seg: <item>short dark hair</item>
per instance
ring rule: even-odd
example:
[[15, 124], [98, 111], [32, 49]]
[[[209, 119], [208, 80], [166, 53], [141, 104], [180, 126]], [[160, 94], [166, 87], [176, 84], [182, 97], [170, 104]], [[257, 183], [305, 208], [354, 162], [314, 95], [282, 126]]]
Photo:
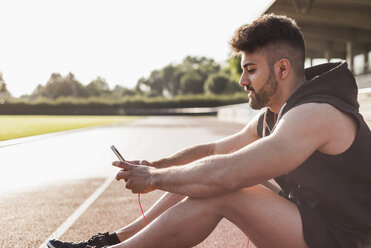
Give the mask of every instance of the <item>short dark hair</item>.
[[237, 29], [229, 43], [234, 51], [234, 55], [238, 54], [242, 52], [251, 53], [260, 50], [265, 53], [269, 64], [271, 66], [278, 60], [282, 58], [287, 58], [291, 63], [296, 75], [300, 76], [304, 75], [305, 45], [302, 33], [301, 33], [300, 29], [294, 20], [286, 16], [271, 14], [264, 14], [250, 24], [245, 24]]

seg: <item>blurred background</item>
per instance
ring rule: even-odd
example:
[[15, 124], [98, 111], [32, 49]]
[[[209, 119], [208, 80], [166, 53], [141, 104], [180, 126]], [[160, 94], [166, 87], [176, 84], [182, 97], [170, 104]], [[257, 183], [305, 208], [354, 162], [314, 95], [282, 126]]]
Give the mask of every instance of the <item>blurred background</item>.
[[[138, 0], [134, 1], [112, 0], [0, 0], [0, 233], [0, 247], [44, 247], [47, 239], [83, 240], [98, 232], [113, 231], [132, 221], [140, 214], [136, 196], [125, 190], [122, 183], [113, 181], [116, 170], [109, 164], [116, 158], [109, 148], [114, 143], [126, 159], [146, 159], [150, 161], [162, 158], [190, 145], [211, 142], [237, 132], [258, 112], [249, 109], [247, 95], [238, 84], [241, 71], [239, 57], [232, 57], [228, 42], [236, 28], [266, 13], [284, 14], [295, 19], [303, 32], [306, 44], [306, 67], [331, 61], [347, 60], [350, 69], [354, 72], [359, 89], [360, 110], [367, 122], [371, 124], [371, 0], [234, 0], [230, 1], [194, 0], [181, 1], [163, 0]], [[246, 247], [246, 236], [236, 227], [224, 220], [209, 238], [196, 247]], [[143, 208], [148, 209], [162, 193], [156, 192], [143, 196]], [[80, 208], [79, 215], [73, 214]]]
[[[150, 1], [124, 1], [112, 0], [108, 2], [99, 0], [83, 1], [50, 1], [46, 0], [24, 1], [20, 0], [12, 1], [2, 0], [0, 4], [0, 27], [2, 31], [0, 43], [0, 114], [75, 114], [113, 115], [122, 114], [165, 114], [157, 109], [169, 108], [212, 107], [246, 102], [248, 98], [239, 88], [238, 83], [240, 72], [239, 57], [231, 58], [231, 51], [228, 42], [236, 28], [251, 21], [263, 13], [284, 14], [294, 18], [302, 29], [306, 43], [306, 67], [329, 61], [347, 60], [350, 68], [355, 73], [360, 89], [371, 86], [371, 13], [371, 0], [266, 0], [258, 1], [238, 0], [230, 2], [222, 1], [172, 1], [168, 0]], [[216, 114], [214, 109], [205, 112]]]

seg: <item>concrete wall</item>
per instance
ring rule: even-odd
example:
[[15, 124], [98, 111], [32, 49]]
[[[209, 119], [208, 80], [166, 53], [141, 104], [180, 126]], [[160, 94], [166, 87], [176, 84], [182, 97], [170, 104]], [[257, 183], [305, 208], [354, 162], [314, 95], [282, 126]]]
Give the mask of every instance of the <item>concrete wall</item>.
[[222, 121], [224, 121], [240, 123], [246, 124], [247, 123], [253, 118], [260, 113], [265, 111], [265, 107], [263, 110], [254, 110], [250, 108], [248, 103], [244, 103], [246, 104], [238, 104], [226, 107], [224, 107], [218, 110], [217, 115], [218, 119]]

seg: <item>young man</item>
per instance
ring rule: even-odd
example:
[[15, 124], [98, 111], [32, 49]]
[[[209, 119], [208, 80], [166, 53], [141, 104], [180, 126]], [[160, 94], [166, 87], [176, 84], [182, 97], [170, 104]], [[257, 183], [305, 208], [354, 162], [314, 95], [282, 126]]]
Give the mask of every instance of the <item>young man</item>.
[[[268, 107], [266, 112], [238, 133], [214, 143], [187, 148], [167, 158], [153, 162], [114, 162], [113, 165], [121, 169], [116, 175], [117, 180], [125, 180], [127, 188], [134, 193], [146, 193], [157, 189], [168, 191], [146, 214], [146, 219], [152, 223], [144, 228], [141, 218], [113, 234], [99, 234], [88, 242], [76, 243], [65, 243], [54, 240], [47, 245], [52, 248], [67, 247], [131, 247], [191, 247], [203, 241], [213, 230], [222, 218], [226, 218], [239, 227], [257, 247], [313, 247], [317, 248], [348, 247], [365, 247], [371, 244], [371, 132], [358, 111], [357, 90], [354, 77], [345, 63], [332, 63], [304, 69], [305, 50], [302, 34], [294, 21], [284, 16], [264, 15], [249, 25], [242, 25], [235, 33], [230, 43], [235, 52], [242, 54], [242, 75], [239, 83], [249, 94], [251, 107], [257, 109]], [[264, 182], [273, 178], [281, 186], [281, 191]]]

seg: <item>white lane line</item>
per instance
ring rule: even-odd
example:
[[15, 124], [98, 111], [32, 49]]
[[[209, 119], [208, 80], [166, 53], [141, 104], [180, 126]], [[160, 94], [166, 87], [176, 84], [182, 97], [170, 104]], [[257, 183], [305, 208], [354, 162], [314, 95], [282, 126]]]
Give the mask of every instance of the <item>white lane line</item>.
[[68, 217], [62, 225], [52, 234], [39, 246], [39, 248], [43, 248], [47, 247], [47, 241], [53, 239], [57, 239], [65, 233], [74, 223], [89, 207], [105, 190], [111, 183], [114, 179], [116, 177], [108, 177], [102, 184], [76, 209], [72, 215]]

